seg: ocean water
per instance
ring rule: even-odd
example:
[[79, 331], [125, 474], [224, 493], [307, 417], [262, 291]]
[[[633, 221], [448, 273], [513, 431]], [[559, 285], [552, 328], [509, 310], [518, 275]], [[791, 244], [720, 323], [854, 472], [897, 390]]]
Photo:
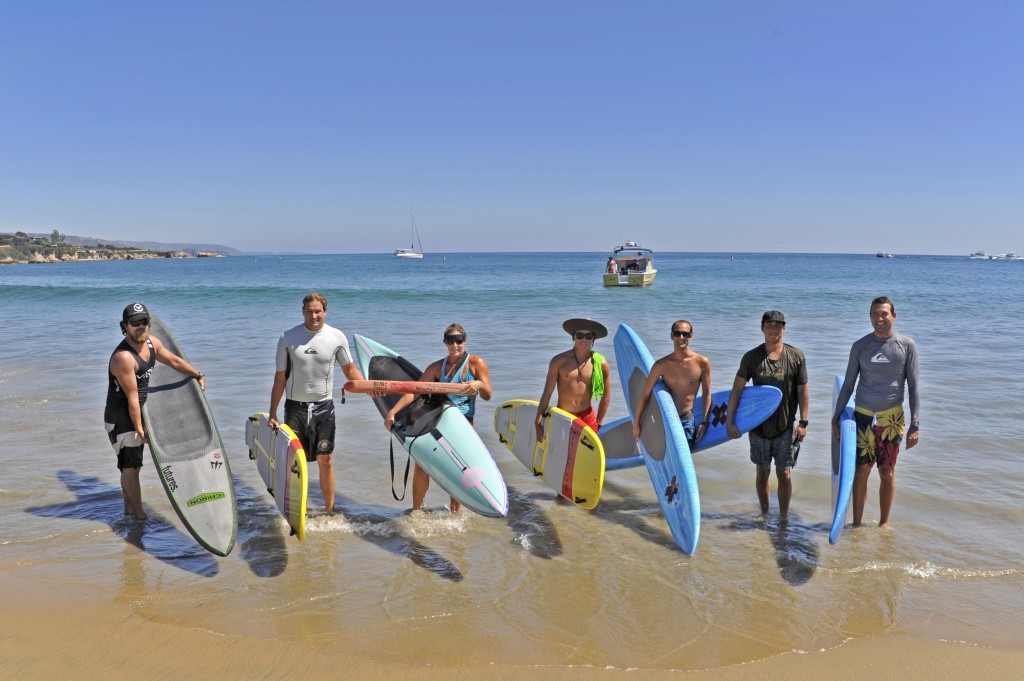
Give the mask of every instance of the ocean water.
[[[59, 594], [73, 587], [98, 603], [128, 603], [135, 615], [174, 627], [297, 642], [365, 660], [452, 666], [475, 664], [675, 669], [713, 669], [793, 651], [814, 651], [885, 632], [1019, 650], [1024, 596], [1023, 401], [1015, 384], [1024, 366], [1024, 262], [972, 261], [965, 257], [875, 257], [871, 255], [659, 254], [659, 276], [651, 289], [603, 289], [600, 278], [607, 254], [431, 254], [417, 263], [382, 255], [246, 256], [206, 259], [0, 266], [0, 402], [5, 430], [0, 447], [1, 571]], [[693, 348], [711, 358], [713, 389], [728, 388], [744, 351], [760, 343], [759, 318], [767, 308], [786, 312], [787, 341], [805, 350], [810, 372], [811, 426], [796, 469], [790, 523], [759, 514], [745, 437], [695, 456], [702, 506], [700, 545], [690, 558], [675, 549], [644, 468], [608, 474], [600, 507], [590, 513], [559, 501], [499, 444], [491, 426], [494, 406], [513, 398], [539, 398], [549, 358], [570, 346], [560, 322], [576, 315], [634, 327], [656, 357], [670, 352], [669, 327], [679, 317], [694, 324]], [[327, 295], [329, 324], [379, 340], [422, 367], [445, 354], [440, 335], [448, 323], [467, 327], [471, 350], [490, 365], [495, 398], [478, 404], [477, 427], [507, 480], [513, 504], [507, 521], [442, 511], [448, 498], [432, 486], [428, 514], [412, 516], [392, 497], [388, 434], [368, 398], [352, 394], [338, 408], [337, 515], [326, 516], [314, 481], [307, 541], [290, 537], [244, 448], [244, 419], [269, 407], [274, 351], [280, 331], [301, 322], [301, 297], [311, 289]], [[151, 519], [141, 524], [122, 518], [118, 473], [102, 427], [106, 359], [119, 340], [119, 311], [135, 300], [145, 302], [174, 333], [191, 362], [208, 374], [208, 399], [228, 451], [238, 499], [239, 535], [234, 552], [222, 560], [203, 551], [181, 527], [148, 460], [141, 477]], [[876, 294], [896, 300], [896, 328], [916, 338], [922, 361], [922, 438], [899, 458], [891, 532], [877, 530], [877, 478], [872, 476], [864, 528], [847, 528], [837, 546], [829, 545], [829, 414], [833, 376], [844, 371], [851, 342], [870, 331], [868, 307]], [[613, 365], [612, 418], [625, 415], [610, 338], [596, 343]]]

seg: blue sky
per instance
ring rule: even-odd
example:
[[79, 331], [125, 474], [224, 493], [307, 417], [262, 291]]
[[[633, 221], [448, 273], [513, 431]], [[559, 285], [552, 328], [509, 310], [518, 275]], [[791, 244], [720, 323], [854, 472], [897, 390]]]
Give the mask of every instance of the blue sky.
[[409, 244], [409, 210], [413, 208], [426, 251], [602, 251], [627, 238], [663, 251], [876, 252], [959, 254], [1024, 248], [1024, 2], [862, 1], [489, 2], [260, 2], [0, 2], [0, 231], [51, 232], [122, 239], [216, 243], [256, 251], [386, 252]]

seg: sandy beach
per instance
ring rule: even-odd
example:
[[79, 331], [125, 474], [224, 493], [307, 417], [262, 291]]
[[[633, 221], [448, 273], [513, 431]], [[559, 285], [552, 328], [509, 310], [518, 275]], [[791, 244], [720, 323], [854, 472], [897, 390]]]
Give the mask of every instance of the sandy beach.
[[[869, 678], [951, 680], [970, 678], [978, 681], [1016, 678], [1024, 664], [1024, 651], [995, 649], [952, 641], [929, 641], [897, 633], [848, 641], [828, 650], [784, 653], [750, 663], [712, 669], [674, 670], [600, 668], [586, 665], [419, 665], [364, 658], [356, 648], [342, 645], [318, 646], [315, 640], [301, 643], [237, 635], [226, 636], [190, 626], [187, 622], [172, 624], [150, 622], [134, 613], [131, 601], [102, 602], [88, 585], [52, 587], [2, 574], [0, 585], [9, 602], [5, 607], [5, 633], [0, 643], [0, 675], [8, 679], [64, 678], [71, 673], [78, 679], [172, 679], [195, 678], [267, 679], [339, 678], [372, 681], [399, 678], [420, 681], [467, 681], [484, 677], [497, 680], [526, 678], [559, 681], [594, 679], [653, 681], [676, 679], [747, 681], [802, 678], [843, 681]], [[403, 642], [397, 634], [392, 645], [401, 649]]]

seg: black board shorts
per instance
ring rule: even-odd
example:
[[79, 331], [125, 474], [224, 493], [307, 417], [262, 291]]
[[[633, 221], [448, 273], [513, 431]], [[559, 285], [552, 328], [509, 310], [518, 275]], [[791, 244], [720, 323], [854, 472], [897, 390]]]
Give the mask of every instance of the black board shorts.
[[329, 399], [318, 402], [302, 402], [286, 399], [285, 404], [285, 424], [291, 428], [299, 439], [306, 453], [307, 462], [315, 462], [318, 455], [333, 455], [335, 443], [336, 420], [333, 400]]

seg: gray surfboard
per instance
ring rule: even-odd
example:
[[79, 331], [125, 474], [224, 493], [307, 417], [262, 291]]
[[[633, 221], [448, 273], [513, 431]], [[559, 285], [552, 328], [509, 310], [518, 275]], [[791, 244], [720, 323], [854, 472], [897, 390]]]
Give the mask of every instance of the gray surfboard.
[[[172, 506], [187, 529], [204, 548], [217, 555], [226, 556], [233, 548], [237, 531], [236, 499], [226, 453], [204, 395], [197, 381], [157, 361], [151, 373], [147, 399], [142, 408], [150, 452]], [[159, 339], [168, 350], [181, 357], [185, 357], [174, 338], [160, 320], [154, 314], [151, 318], [150, 335]]]

